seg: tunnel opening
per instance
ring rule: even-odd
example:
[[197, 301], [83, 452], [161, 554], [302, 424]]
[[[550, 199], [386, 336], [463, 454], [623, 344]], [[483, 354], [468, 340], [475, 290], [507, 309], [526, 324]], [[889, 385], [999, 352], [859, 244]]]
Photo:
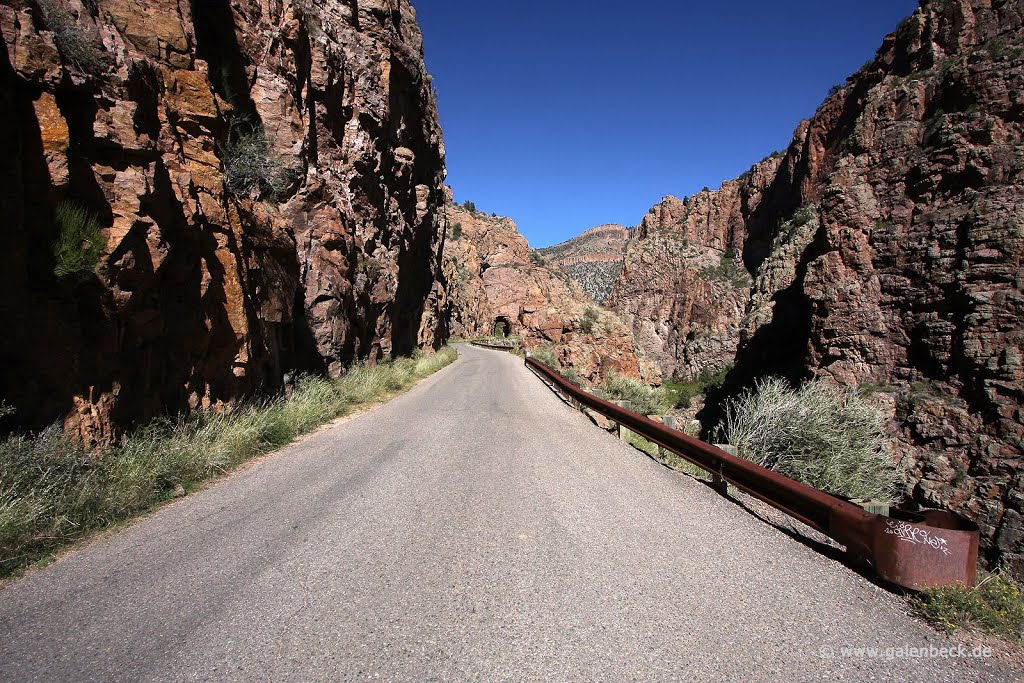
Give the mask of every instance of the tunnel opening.
[[511, 333], [511, 324], [507, 317], [500, 316], [495, 319], [493, 330], [493, 336], [505, 338], [509, 337]]

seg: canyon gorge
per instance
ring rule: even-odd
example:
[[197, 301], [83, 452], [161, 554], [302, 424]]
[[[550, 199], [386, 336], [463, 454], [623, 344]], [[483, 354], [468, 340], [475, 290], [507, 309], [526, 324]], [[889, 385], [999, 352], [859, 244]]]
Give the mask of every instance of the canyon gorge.
[[[559, 245], [533, 250], [512, 221], [456, 204], [446, 182], [445, 147], [415, 11], [407, 0], [191, 0], [0, 0], [0, 29], [4, 38], [0, 196], [8, 213], [0, 233], [1, 397], [13, 412], [0, 418], [5, 432], [41, 429], [54, 422], [91, 443], [106, 442], [156, 417], [227, 407], [247, 397], [279, 392], [303, 372], [339, 376], [349, 366], [494, 333], [519, 337], [525, 349], [551, 351], [565, 372], [589, 384], [620, 374], [652, 384], [722, 370], [726, 383], [709, 393], [699, 417], [710, 440], [725, 402], [769, 374], [797, 383], [815, 377], [858, 389], [884, 408], [909, 503], [953, 509], [981, 526], [984, 559], [1024, 576], [1024, 7], [1022, 0], [927, 0], [795, 132], [787, 148], [765, 158], [739, 177], [682, 199], [667, 195], [633, 227], [605, 224]], [[62, 274], [53, 249], [69, 206], [93, 218], [102, 230], [102, 251], [93, 267]]]

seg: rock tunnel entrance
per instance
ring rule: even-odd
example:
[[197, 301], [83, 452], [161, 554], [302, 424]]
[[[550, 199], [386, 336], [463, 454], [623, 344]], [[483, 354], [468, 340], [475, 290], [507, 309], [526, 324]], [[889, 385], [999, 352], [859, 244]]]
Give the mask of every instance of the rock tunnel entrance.
[[499, 316], [495, 320], [493, 331], [493, 335], [496, 337], [508, 337], [511, 332], [511, 325], [509, 319], [503, 316]]

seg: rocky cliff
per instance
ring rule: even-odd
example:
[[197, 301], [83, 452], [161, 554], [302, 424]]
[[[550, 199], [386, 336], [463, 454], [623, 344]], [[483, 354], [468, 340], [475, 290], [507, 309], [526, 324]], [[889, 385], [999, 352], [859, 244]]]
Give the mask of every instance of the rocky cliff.
[[[764, 374], [781, 374], [795, 380], [816, 375], [872, 391], [891, 412], [893, 434], [913, 502], [950, 507], [980, 523], [986, 558], [1007, 563], [1024, 575], [1024, 411], [1024, 324], [1024, 175], [1024, 3], [1019, 0], [946, 0], [926, 2], [885, 41], [877, 56], [834, 92], [811, 119], [801, 124], [784, 156], [759, 163], [746, 176], [683, 202], [670, 199], [655, 209], [630, 250], [611, 302], [667, 373], [692, 374], [703, 365], [736, 365], [728, 380], [733, 390]], [[713, 408], [704, 417], [714, 423]]]
[[500, 332], [522, 337], [524, 347], [531, 350], [546, 349], [553, 353], [565, 371], [589, 382], [598, 382], [615, 373], [651, 381], [658, 380], [657, 370], [639, 353], [629, 328], [613, 313], [600, 309], [578, 284], [558, 268], [545, 265], [542, 258], [532, 250], [511, 219], [488, 216], [453, 204], [448, 206], [448, 238], [445, 248], [445, 270], [450, 292], [452, 336], [473, 338]]
[[21, 426], [37, 427], [58, 418], [90, 439], [105, 439], [119, 428], [163, 413], [223, 405], [249, 393], [276, 389], [294, 371], [340, 372], [348, 363], [438, 343], [446, 336], [441, 263], [444, 150], [415, 14], [407, 0], [191, 0], [0, 0], [3, 150], [0, 156], [0, 195], [7, 215], [0, 231], [1, 396], [16, 408]]
[[589, 296], [599, 303], [603, 303], [607, 300], [622, 267], [625, 250], [633, 231], [615, 223], [596, 227], [562, 243], [537, 250], [547, 263], [559, 267], [582, 286]]

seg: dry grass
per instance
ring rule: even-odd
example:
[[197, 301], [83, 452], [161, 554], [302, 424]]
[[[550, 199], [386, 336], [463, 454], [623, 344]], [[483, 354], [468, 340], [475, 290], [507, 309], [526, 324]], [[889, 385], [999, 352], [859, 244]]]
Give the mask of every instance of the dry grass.
[[402, 390], [456, 360], [456, 351], [447, 347], [439, 352], [385, 362], [371, 368], [358, 364], [336, 381], [318, 377], [303, 377], [290, 398], [274, 398], [250, 403], [225, 413], [199, 412], [179, 421], [159, 420], [130, 435], [119, 445], [97, 453], [87, 452], [81, 443], [53, 427], [37, 435], [11, 437], [0, 443], [0, 577], [11, 575], [69, 543], [137, 515], [213, 477], [224, 474], [253, 457], [273, 451], [329, 421]]

